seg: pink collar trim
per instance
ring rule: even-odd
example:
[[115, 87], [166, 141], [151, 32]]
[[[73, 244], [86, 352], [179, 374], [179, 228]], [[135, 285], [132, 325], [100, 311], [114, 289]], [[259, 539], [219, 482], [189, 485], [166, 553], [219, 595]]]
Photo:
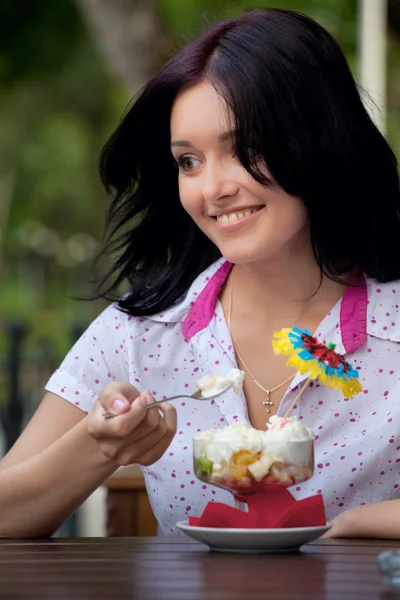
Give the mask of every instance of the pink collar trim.
[[353, 286], [347, 286], [340, 308], [340, 326], [343, 345], [346, 353], [352, 352], [363, 346], [366, 342], [367, 338], [367, 322], [368, 294], [367, 283], [365, 274], [361, 273], [353, 279]]
[[[366, 342], [367, 336], [367, 311], [368, 299], [366, 276], [362, 274], [353, 281], [357, 287], [348, 286], [343, 297], [340, 309], [340, 326], [343, 345], [346, 353], [352, 352], [363, 346]], [[218, 295], [230, 272], [233, 265], [227, 261], [223, 264], [210, 279], [193, 304], [182, 325], [183, 334], [186, 342], [190, 341], [197, 333], [206, 328], [214, 316]]]
[[218, 296], [221, 289], [226, 280], [233, 265], [225, 261], [222, 265], [210, 279], [205, 287], [196, 299], [182, 325], [183, 334], [186, 342], [190, 341], [192, 337], [207, 326], [213, 318]]

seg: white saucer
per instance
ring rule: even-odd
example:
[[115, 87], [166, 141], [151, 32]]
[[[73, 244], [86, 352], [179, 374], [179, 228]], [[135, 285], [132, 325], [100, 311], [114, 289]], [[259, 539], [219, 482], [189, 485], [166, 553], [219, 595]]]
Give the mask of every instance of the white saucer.
[[323, 526], [274, 529], [259, 529], [215, 528], [191, 526], [188, 521], [180, 521], [175, 524], [179, 529], [189, 536], [207, 545], [214, 551], [244, 553], [271, 553], [296, 551], [301, 546], [316, 539], [322, 535], [333, 526], [329, 522]]

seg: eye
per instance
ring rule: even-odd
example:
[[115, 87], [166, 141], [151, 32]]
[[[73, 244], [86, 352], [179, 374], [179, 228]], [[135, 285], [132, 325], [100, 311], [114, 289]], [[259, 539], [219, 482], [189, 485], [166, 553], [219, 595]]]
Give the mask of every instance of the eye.
[[177, 164], [179, 169], [181, 173], [187, 174], [191, 172], [197, 167], [199, 166], [201, 161], [195, 157], [193, 156], [188, 155], [184, 155], [177, 159]]

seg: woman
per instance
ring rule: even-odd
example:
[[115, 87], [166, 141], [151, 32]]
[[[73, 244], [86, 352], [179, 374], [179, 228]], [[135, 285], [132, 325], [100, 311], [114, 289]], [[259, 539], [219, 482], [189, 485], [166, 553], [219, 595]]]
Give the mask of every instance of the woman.
[[[358, 370], [364, 391], [350, 401], [326, 387], [310, 384], [293, 413], [316, 432], [316, 471], [312, 479], [291, 491], [298, 498], [322, 492], [328, 518], [333, 519], [332, 536], [400, 537], [398, 478], [400, 399], [398, 371], [400, 272], [400, 198], [396, 159], [365, 110], [344, 57], [334, 39], [311, 19], [293, 12], [265, 8], [217, 23], [177, 54], [143, 90], [104, 149], [101, 164], [102, 179], [114, 196], [109, 215], [112, 233], [107, 250], [115, 250], [117, 256], [103, 282], [101, 295], [110, 299], [122, 282], [129, 282], [129, 293], [107, 308], [80, 339], [47, 384], [47, 393], [28, 427], [0, 465], [0, 535], [22, 537], [51, 534], [80, 503], [120, 465], [135, 463], [142, 465], [153, 510], [165, 534], [176, 533], [175, 522], [190, 514], [199, 514], [212, 498], [231, 503], [231, 495], [202, 484], [193, 476], [191, 440], [197, 431], [243, 420], [262, 430], [271, 414], [283, 414], [293, 400], [304, 378], [285, 365], [285, 358], [273, 355], [272, 334], [283, 327], [309, 328], [321, 340], [332, 343]], [[202, 373], [224, 372], [237, 365], [247, 373], [242, 397], [230, 391], [208, 404], [187, 400], [146, 412], [146, 405], [155, 399], [195, 390], [194, 382]], [[120, 415], [107, 421], [102, 413], [111, 409]]]

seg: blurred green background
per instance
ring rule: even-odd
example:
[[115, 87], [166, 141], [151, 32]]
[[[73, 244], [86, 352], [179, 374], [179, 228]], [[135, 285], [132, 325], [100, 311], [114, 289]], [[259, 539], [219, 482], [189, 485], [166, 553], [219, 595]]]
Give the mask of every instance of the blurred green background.
[[[251, 7], [272, 6], [299, 10], [316, 19], [338, 39], [357, 77], [357, 0], [281, 0], [252, 2], [248, 0], [2, 0], [0, 7], [1, 34], [0, 39], [0, 315], [0, 402], [15, 400], [16, 394], [33, 408], [42, 396], [44, 383], [79, 333], [103, 307], [99, 302], [78, 302], [71, 298], [90, 292], [91, 262], [102, 241], [104, 217], [108, 202], [97, 175], [98, 156], [102, 146], [117, 123], [131, 96], [181, 44], [198, 34], [208, 23]], [[388, 59], [388, 97], [387, 136], [399, 157], [400, 146], [400, 9], [398, 0], [389, 0]], [[10, 392], [10, 357], [16, 350], [15, 362], [19, 380]], [[18, 339], [19, 331], [24, 342], [17, 349], [10, 348], [10, 339]]]

